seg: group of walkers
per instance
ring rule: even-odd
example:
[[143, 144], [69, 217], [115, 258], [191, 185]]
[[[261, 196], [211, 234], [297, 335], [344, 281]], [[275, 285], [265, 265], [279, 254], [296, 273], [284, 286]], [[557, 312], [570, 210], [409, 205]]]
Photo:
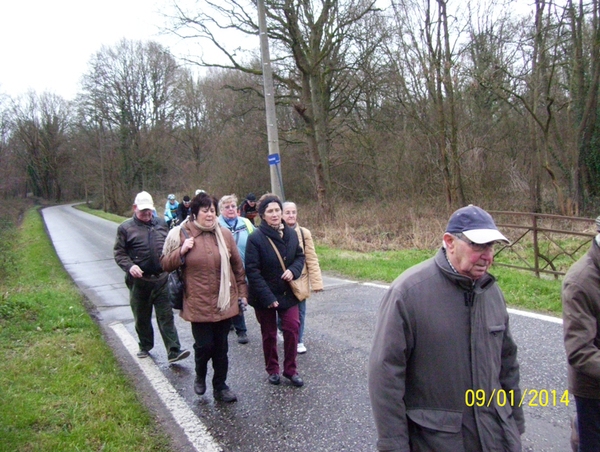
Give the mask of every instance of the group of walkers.
[[[176, 200], [176, 196], [173, 194], [169, 194], [167, 198], [167, 202], [165, 205], [164, 216], [164, 220], [169, 229], [170, 229], [182, 223], [189, 215], [191, 211], [190, 209], [191, 201], [190, 197], [186, 195], [182, 197], [182, 202], [180, 203]], [[197, 189], [195, 195], [201, 194], [205, 190]]]
[[[258, 200], [250, 193], [238, 211], [236, 195], [223, 196], [220, 200], [200, 190], [193, 199], [182, 198], [188, 214], [171, 230], [166, 224], [167, 212], [179, 208], [173, 206], [174, 196], [169, 195], [165, 211], [165, 222], [155, 216], [152, 196], [146, 192], [139, 193], [134, 202], [134, 216], [119, 226], [114, 251], [116, 263], [126, 272], [126, 284], [130, 291], [130, 301], [139, 340], [138, 358], [146, 358], [154, 344], [151, 316], [154, 307], [159, 328], [171, 363], [187, 358], [191, 353], [181, 348], [167, 291], [168, 273], [181, 269], [185, 289], [180, 317], [191, 323], [194, 345], [196, 377], [193, 390], [199, 395], [205, 394], [208, 363], [212, 360], [213, 374], [212, 385], [215, 401], [234, 402], [238, 398], [226, 383], [228, 367], [228, 333], [235, 328], [238, 343], [247, 344], [248, 340], [244, 311], [248, 304], [253, 307], [260, 326], [265, 365], [269, 384], [280, 385], [282, 374], [293, 386], [301, 387], [304, 383], [297, 370], [297, 354], [307, 352], [303, 340], [306, 301], [297, 297], [289, 283], [294, 280], [309, 281], [314, 292], [324, 289], [311, 232], [296, 223], [297, 209], [294, 203], [284, 203], [274, 194], [265, 194]], [[278, 327], [283, 332], [284, 350], [283, 372], [280, 371], [277, 343]], [[260, 216], [260, 223], [256, 226], [253, 219]], [[304, 272], [309, 278], [301, 278]]]
[[[437, 255], [403, 272], [390, 287], [381, 302], [368, 367], [368, 386], [380, 451], [481, 452], [494, 451], [521, 452], [521, 434], [525, 431], [517, 347], [512, 337], [504, 295], [489, 270], [493, 262], [495, 245], [510, 243], [498, 229], [489, 212], [471, 204], [451, 214]], [[170, 363], [186, 358], [191, 353], [181, 348], [166, 295], [167, 274], [182, 267], [185, 283], [185, 296], [180, 316], [192, 324], [196, 365], [195, 393], [205, 394], [208, 362], [212, 360], [214, 374], [212, 383], [215, 399], [231, 403], [238, 399], [226, 384], [228, 365], [228, 333], [233, 326], [242, 345], [248, 342], [243, 312], [247, 304], [253, 307], [261, 329], [263, 354], [269, 383], [279, 385], [282, 376], [299, 388], [304, 383], [297, 369], [297, 354], [306, 351], [303, 340], [306, 301], [297, 297], [290, 283], [309, 279], [313, 292], [324, 287], [310, 231], [297, 225], [297, 206], [272, 194], [246, 198], [247, 207], [238, 210], [236, 195], [228, 195], [219, 200], [203, 192], [191, 199], [187, 220], [169, 232], [164, 223], [152, 215], [152, 197], [144, 191], [135, 198], [133, 218], [119, 225], [114, 259], [124, 269], [139, 340], [139, 358], [146, 358], [154, 343], [150, 320], [153, 305]], [[573, 423], [573, 450], [581, 452], [600, 451], [600, 221], [597, 234], [588, 253], [571, 268], [564, 280], [562, 294], [565, 344], [568, 364], [569, 395], [574, 395], [578, 418]], [[277, 346], [278, 328], [283, 334], [284, 361], [281, 373]], [[240, 218], [241, 211], [258, 215], [260, 222], [257, 226], [249, 215]], [[475, 403], [474, 393], [485, 395], [485, 403]], [[469, 404], [469, 390], [474, 394]]]

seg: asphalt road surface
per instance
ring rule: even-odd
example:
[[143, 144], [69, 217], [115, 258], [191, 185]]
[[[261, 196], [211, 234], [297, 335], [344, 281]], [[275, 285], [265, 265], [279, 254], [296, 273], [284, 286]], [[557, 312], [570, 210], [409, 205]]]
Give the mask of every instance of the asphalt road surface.
[[[325, 276], [325, 290], [308, 299], [305, 338], [308, 353], [298, 356], [298, 369], [306, 384], [301, 388], [292, 387], [284, 378], [280, 386], [269, 385], [264, 367], [259, 327], [251, 307], [245, 312], [250, 344], [237, 344], [235, 333], [230, 336], [228, 385], [238, 396], [238, 402], [232, 404], [214, 403], [210, 385], [212, 374], [207, 377], [208, 391], [202, 398], [193, 393], [194, 369], [193, 356], [176, 364], [168, 365], [163, 344], [155, 324], [156, 339], [150, 360], [136, 360], [137, 342], [122, 270], [114, 263], [112, 251], [118, 225], [64, 205], [42, 209], [47, 229], [63, 265], [83, 293], [93, 304], [92, 311], [123, 366], [133, 372], [138, 389], [163, 424], [173, 425], [174, 450], [214, 450], [247, 452], [294, 451], [375, 451], [376, 436], [366, 386], [366, 368], [375, 322], [377, 308], [386, 286], [359, 283]], [[526, 391], [524, 401], [527, 432], [522, 437], [525, 451], [569, 451], [570, 419], [576, 409], [573, 397], [567, 405], [560, 401], [567, 388], [565, 355], [562, 343], [562, 325], [558, 322], [511, 312], [511, 327], [518, 346], [521, 369], [521, 388]], [[177, 317], [176, 322], [183, 347], [192, 350], [193, 341], [190, 325]], [[280, 360], [284, 354], [280, 345]]]

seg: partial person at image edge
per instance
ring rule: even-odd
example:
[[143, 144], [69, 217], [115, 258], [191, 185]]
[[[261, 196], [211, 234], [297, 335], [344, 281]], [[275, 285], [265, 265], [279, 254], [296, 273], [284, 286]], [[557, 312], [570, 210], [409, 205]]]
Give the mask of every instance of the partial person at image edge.
[[[498, 230], [491, 216], [481, 208], [471, 205], [455, 211], [449, 220], [443, 239], [443, 246], [434, 257], [405, 271], [394, 281], [381, 302], [368, 369], [368, 387], [378, 436], [377, 449], [382, 451], [479, 452], [499, 451], [517, 452], [522, 450], [520, 436], [525, 430], [523, 411], [518, 405], [521, 396], [516, 345], [510, 332], [509, 319], [503, 294], [488, 269], [492, 263], [494, 242], [509, 242]], [[467, 390], [481, 390], [489, 397], [501, 390], [514, 395], [515, 407], [507, 403], [500, 405], [495, 397], [488, 406], [466, 405]]]
[[[575, 397], [577, 419], [573, 424], [572, 447], [574, 451], [585, 452], [600, 451], [600, 245], [600, 233], [594, 238], [589, 251], [571, 267], [563, 280], [562, 291], [564, 343], [568, 362], [568, 374], [569, 394]], [[597, 231], [600, 232], [600, 216], [596, 220]]]

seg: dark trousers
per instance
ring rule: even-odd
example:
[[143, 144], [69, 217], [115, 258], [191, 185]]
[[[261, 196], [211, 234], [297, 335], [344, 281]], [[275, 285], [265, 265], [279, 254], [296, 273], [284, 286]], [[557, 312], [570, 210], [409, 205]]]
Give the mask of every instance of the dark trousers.
[[600, 399], [592, 399], [575, 396], [578, 423], [579, 443], [579, 452], [596, 452], [600, 451]]
[[148, 351], [152, 349], [154, 345], [154, 333], [151, 320], [153, 308], [154, 308], [159, 329], [168, 354], [172, 356], [180, 352], [180, 344], [177, 331], [174, 322], [173, 310], [168, 301], [167, 286], [167, 277], [154, 281], [149, 281], [139, 278], [130, 278], [126, 281], [130, 290], [130, 304], [135, 322], [135, 328], [138, 336], [140, 349]]
[[213, 390], [217, 391], [228, 389], [226, 382], [228, 367], [228, 334], [230, 330], [231, 322], [231, 318], [218, 322], [192, 323], [192, 333], [195, 341], [194, 346], [195, 356], [196, 372], [197, 378], [204, 383], [207, 373], [208, 361], [212, 359], [212, 363], [214, 372], [212, 383], [213, 383]]
[[236, 333], [236, 334], [245, 333], [247, 332], [247, 329], [244, 316], [243, 311], [240, 311], [240, 314], [232, 318], [233, 325], [235, 329]]
[[263, 350], [267, 374], [280, 374], [277, 346], [277, 317], [281, 318], [281, 327], [284, 339], [284, 370], [283, 374], [290, 377], [297, 374], [297, 365], [296, 363], [299, 328], [300, 325], [298, 307], [295, 306], [286, 310], [266, 309], [255, 309], [257, 319], [260, 324], [263, 344]]

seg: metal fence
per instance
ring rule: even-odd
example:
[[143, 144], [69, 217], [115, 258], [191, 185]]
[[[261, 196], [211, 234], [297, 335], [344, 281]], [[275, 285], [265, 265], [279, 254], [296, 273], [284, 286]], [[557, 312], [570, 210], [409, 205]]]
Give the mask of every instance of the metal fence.
[[[511, 243], [497, 250], [494, 264], [519, 269], [533, 271], [539, 279], [541, 273], [557, 276], [565, 274], [569, 266], [577, 260], [587, 250], [587, 246], [596, 235], [594, 219], [522, 212], [490, 211], [494, 218], [498, 227], [511, 239]], [[521, 265], [516, 265], [515, 261]]]

